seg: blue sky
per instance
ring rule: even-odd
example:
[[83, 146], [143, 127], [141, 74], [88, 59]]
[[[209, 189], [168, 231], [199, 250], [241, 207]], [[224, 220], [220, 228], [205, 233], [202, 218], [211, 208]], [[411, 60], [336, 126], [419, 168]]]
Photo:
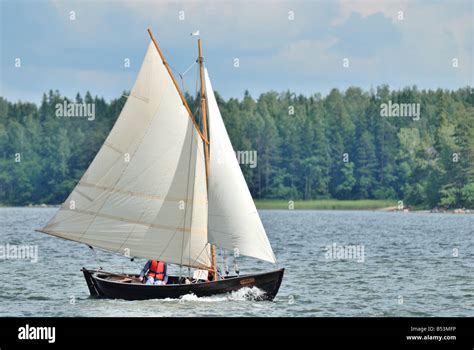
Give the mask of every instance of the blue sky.
[[[132, 87], [148, 43], [147, 26], [152, 29], [167, 60], [178, 71], [183, 72], [196, 58], [196, 39], [188, 34], [199, 28], [203, 40], [205, 61], [215, 88], [225, 98], [234, 97], [241, 98], [246, 88], [254, 96], [269, 90], [282, 91], [287, 90], [308, 95], [316, 93], [326, 94], [333, 88], [345, 89], [351, 85], [368, 89], [385, 83], [394, 88], [416, 85], [420, 88], [455, 88], [473, 85], [473, 32], [473, 2], [469, 0], [431, 1], [211, 1], [48, 1], [0, 0], [1, 22], [0, 95], [10, 100], [40, 101], [42, 94], [50, 89], [57, 89], [69, 98], [88, 90], [107, 99], [115, 98]], [[192, 71], [187, 74], [185, 87], [194, 92], [196, 74]], [[131, 59], [131, 68], [124, 68], [125, 58]], [[15, 58], [21, 58], [21, 68], [15, 68]], [[349, 68], [343, 68], [343, 58], [349, 58]], [[459, 61], [459, 67], [452, 68], [453, 57]], [[239, 58], [240, 68], [234, 67], [234, 58]], [[75, 11], [75, 20], [70, 20], [70, 11]], [[184, 11], [184, 20], [179, 19], [180, 11]], [[290, 20], [290, 10], [295, 18]], [[398, 18], [403, 11], [403, 20]]]

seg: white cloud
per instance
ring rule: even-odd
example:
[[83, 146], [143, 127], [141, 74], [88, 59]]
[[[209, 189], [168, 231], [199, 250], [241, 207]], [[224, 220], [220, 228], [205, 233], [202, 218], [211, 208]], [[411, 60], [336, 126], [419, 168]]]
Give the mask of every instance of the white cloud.
[[[386, 1], [289, 1], [187, 1], [183, 2], [161, 1], [77, 1], [66, 2], [54, 0], [51, 5], [43, 2], [45, 8], [55, 10], [43, 18], [38, 33], [43, 33], [44, 40], [33, 40], [20, 47], [10, 41], [7, 46], [17, 50], [29, 47], [30, 62], [41, 56], [41, 63], [58, 68], [35, 67], [44, 73], [31, 72], [35, 83], [7, 81], [13, 92], [23, 83], [27, 94], [33, 89], [57, 88], [67, 94], [86, 89], [111, 97], [132, 86], [136, 66], [125, 74], [120, 70], [123, 57], [132, 57], [133, 64], [139, 64], [148, 39], [146, 28], [151, 27], [169, 62], [182, 72], [194, 60], [196, 52], [195, 37], [189, 37], [190, 32], [199, 29], [203, 38], [206, 61], [217, 82], [231, 91], [258, 88], [262, 91], [273, 89], [280, 90], [305, 86], [306, 91], [355, 84], [364, 86], [385, 83], [407, 85], [417, 84], [421, 87], [455, 87], [472, 83], [473, 66], [472, 39], [472, 6], [469, 1], [454, 0], [450, 2]], [[354, 13], [360, 14], [367, 30], [380, 31], [369, 38], [360, 31], [343, 26]], [[385, 21], [401, 35], [398, 40], [377, 46], [384, 39], [380, 27]], [[350, 70], [342, 70], [342, 54], [350, 56]], [[233, 57], [241, 57], [241, 68], [237, 71], [232, 67]], [[456, 71], [449, 67], [453, 57], [459, 58], [460, 66]], [[375, 14], [383, 14], [381, 21], [365, 21]], [[76, 22], [69, 21], [70, 10], [76, 11]], [[399, 10], [404, 11], [404, 21], [399, 21], [396, 17]], [[181, 22], [178, 17], [180, 10], [184, 10], [186, 19]], [[288, 11], [294, 11], [295, 21], [288, 21]], [[358, 48], [368, 51], [366, 55], [355, 55]], [[54, 36], [46, 29], [48, 25], [55, 28]], [[339, 41], [344, 50], [333, 49]], [[359, 29], [358, 21], [352, 21], [354, 28]], [[222, 95], [230, 97], [229, 93], [223, 88]]]
[[364, 17], [378, 13], [382, 13], [385, 17], [390, 18], [396, 23], [399, 11], [405, 12], [408, 5], [408, 0], [383, 0], [385, 1], [377, 0], [340, 0], [339, 5], [340, 11], [339, 16], [334, 19], [332, 23], [336, 25], [341, 23], [348, 19], [353, 12], [359, 13]]

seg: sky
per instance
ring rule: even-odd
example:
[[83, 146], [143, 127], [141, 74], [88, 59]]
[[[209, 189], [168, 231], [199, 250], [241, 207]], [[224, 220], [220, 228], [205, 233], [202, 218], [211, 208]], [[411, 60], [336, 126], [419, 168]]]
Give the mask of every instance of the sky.
[[[255, 97], [266, 91], [288, 91], [309, 96], [318, 93], [325, 95], [333, 88], [345, 89], [353, 85], [367, 90], [386, 83], [393, 89], [416, 85], [421, 89], [454, 89], [473, 85], [474, 25], [473, 0], [421, 1], [333, 1], [272, 1], [268, 0], [238, 1], [134, 1], [116, 0], [94, 1], [0, 0], [0, 95], [11, 101], [39, 102], [44, 92], [53, 89], [68, 97], [89, 91], [108, 100], [119, 97], [123, 92], [131, 89], [149, 43], [147, 28], [151, 28], [176, 77], [194, 63], [197, 55], [197, 40], [190, 33], [199, 29], [203, 45], [204, 57], [214, 88], [225, 98], [242, 98], [246, 89]], [[184, 76], [184, 89], [194, 94], [196, 86], [196, 66]], [[130, 59], [130, 67], [124, 65], [126, 59]]]

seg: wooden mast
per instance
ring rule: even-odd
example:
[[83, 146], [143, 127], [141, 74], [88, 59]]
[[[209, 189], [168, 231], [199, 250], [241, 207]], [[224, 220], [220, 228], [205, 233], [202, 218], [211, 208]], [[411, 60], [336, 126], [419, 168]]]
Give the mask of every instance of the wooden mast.
[[[207, 114], [206, 95], [205, 90], [204, 75], [204, 71], [202, 51], [202, 46], [201, 39], [198, 39], [198, 61], [200, 69], [200, 103], [203, 128], [202, 132], [205, 139], [209, 141], [208, 135]], [[217, 280], [217, 269], [216, 248], [213, 243], [211, 246], [211, 256], [212, 268], [214, 275], [214, 280]], [[206, 179], [207, 185], [207, 189], [209, 184], [208, 178], [209, 174], [209, 142], [203, 144], [204, 148], [205, 158]]]

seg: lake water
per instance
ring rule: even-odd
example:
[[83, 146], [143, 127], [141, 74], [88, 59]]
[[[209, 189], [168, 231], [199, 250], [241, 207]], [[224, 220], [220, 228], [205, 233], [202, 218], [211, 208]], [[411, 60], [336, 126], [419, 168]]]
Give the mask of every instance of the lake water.
[[[131, 262], [126, 258], [97, 250], [97, 258], [87, 246], [34, 232], [34, 228], [40, 228], [51, 218], [57, 209], [53, 208], [0, 208], [0, 245], [38, 245], [38, 259], [36, 263], [16, 259], [0, 260], [0, 316], [271, 316], [474, 316], [474, 215], [411, 213], [394, 213], [363, 211], [283, 211], [261, 210], [260, 214], [280, 266], [286, 270], [279, 294], [273, 302], [258, 302], [253, 299], [259, 290], [243, 290], [228, 295], [200, 298], [190, 295], [178, 300], [158, 300], [140, 301], [104, 300], [91, 298], [80, 270], [82, 266], [93, 268], [98, 266], [115, 271], [138, 272], [144, 260]], [[273, 265], [248, 258], [239, 258], [241, 274], [275, 269]], [[330, 256], [328, 252], [335, 252], [349, 245], [356, 246], [359, 256]]]

